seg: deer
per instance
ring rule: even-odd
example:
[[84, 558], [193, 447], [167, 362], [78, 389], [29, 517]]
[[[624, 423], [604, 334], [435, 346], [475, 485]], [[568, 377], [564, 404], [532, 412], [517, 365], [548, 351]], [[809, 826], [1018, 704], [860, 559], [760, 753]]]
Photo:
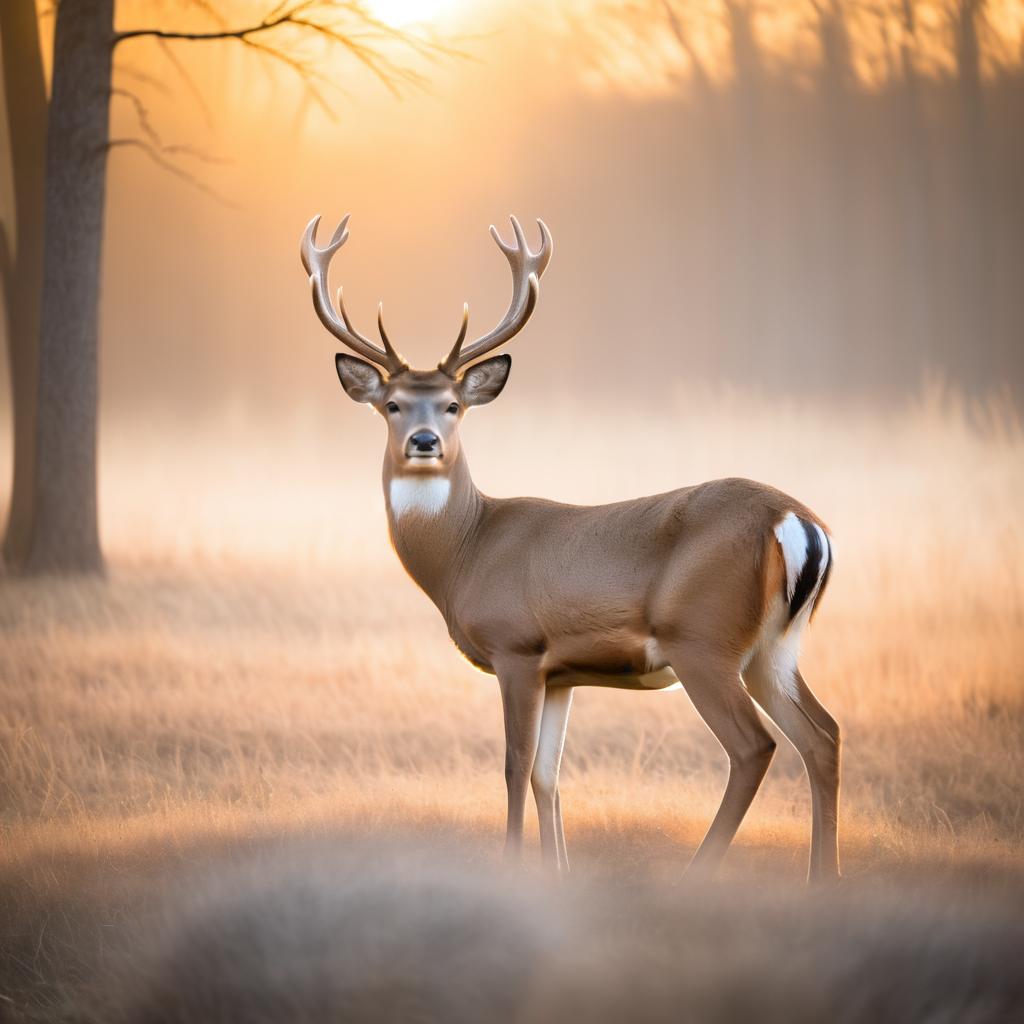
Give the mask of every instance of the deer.
[[352, 353], [335, 354], [336, 371], [348, 398], [372, 407], [388, 427], [382, 478], [390, 541], [405, 570], [437, 607], [458, 650], [477, 668], [496, 677], [503, 711], [507, 800], [505, 856], [514, 863], [521, 857], [528, 786], [535, 796], [542, 861], [556, 873], [569, 870], [559, 791], [559, 774], [575, 687], [596, 685], [648, 692], [681, 686], [729, 759], [728, 777], [719, 807], [686, 870], [710, 878], [720, 864], [768, 770], [777, 744], [761, 713], [774, 723], [803, 759], [811, 795], [811, 836], [807, 879], [815, 883], [838, 879], [839, 726], [811, 691], [798, 666], [801, 637], [826, 588], [833, 562], [831, 535], [825, 523], [800, 502], [769, 486], [744, 479], [722, 479], [612, 504], [580, 506], [531, 497], [493, 498], [476, 489], [458, 430], [468, 410], [495, 401], [509, 380], [511, 356], [489, 354], [522, 332], [535, 309], [554, 243], [546, 225], [539, 219], [540, 248], [531, 252], [521, 224], [512, 216], [513, 241], [507, 244], [493, 225], [489, 232], [511, 268], [513, 296], [498, 326], [467, 345], [468, 304], [454, 346], [434, 370], [414, 370], [393, 346], [384, 327], [382, 303], [377, 318], [382, 348], [354, 329], [339, 287], [335, 306], [328, 295], [328, 264], [349, 238], [347, 214], [323, 248], [316, 244], [320, 215], [310, 220], [301, 241], [301, 260], [309, 279], [314, 309], [324, 327]]

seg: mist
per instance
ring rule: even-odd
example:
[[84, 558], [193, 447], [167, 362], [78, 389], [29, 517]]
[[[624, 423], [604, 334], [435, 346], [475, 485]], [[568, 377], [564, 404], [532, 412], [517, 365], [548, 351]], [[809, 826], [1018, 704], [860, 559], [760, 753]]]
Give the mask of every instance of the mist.
[[[401, 54], [426, 80], [394, 96], [358, 64], [323, 66], [344, 88], [325, 91], [326, 111], [310, 98], [297, 76], [233, 44], [185, 44], [173, 51], [146, 40], [117, 63], [113, 137], [145, 137], [141, 115], [167, 146], [187, 146], [157, 166], [141, 148], [118, 148], [111, 155], [101, 326], [103, 413], [214, 415], [239, 406], [255, 418], [327, 409], [339, 396], [331, 364], [333, 344], [313, 317], [296, 251], [308, 218], [322, 212], [328, 229], [350, 211], [352, 238], [333, 268], [355, 322], [368, 332], [383, 299], [390, 333], [414, 365], [433, 366], [454, 340], [463, 301], [471, 303], [471, 333], [489, 330], [507, 305], [507, 271], [486, 226], [544, 217], [557, 248], [532, 331], [512, 348], [519, 402], [560, 394], [609, 402], [628, 372], [657, 401], [682, 384], [713, 382], [779, 397], [849, 396], [887, 402], [918, 392], [924, 379], [938, 376], [974, 394], [1022, 388], [1020, 279], [1024, 273], [1024, 140], [1024, 75], [1020, 59], [1020, 20], [1013, 8], [990, 5], [972, 21], [965, 8], [913, 5], [877, 17], [853, 8], [775, 4], [759, 14], [739, 3], [723, 8], [708, 43], [708, 14], [681, 5], [673, 23], [662, 5], [510, 5], [478, 4], [438, 29], [457, 55], [427, 61]], [[158, 13], [139, 3], [120, 18], [128, 26]]]
[[[33, 469], [94, 548], [93, 562], [0, 573], [0, 1013], [31, 1021], [187, 1020], [213, 1012], [279, 1019], [383, 1018], [412, 1004], [445, 1019], [645, 1018], [872, 1020], [897, 1006], [905, 1019], [1006, 1020], [1024, 999], [1006, 952], [1018, 945], [1023, 891], [1024, 651], [1024, 315], [1024, 8], [1015, 0], [747, 2], [438, 0], [422, 25], [400, 0], [368, 4], [384, 65], [297, 32], [278, 39], [293, 63], [233, 40], [135, 39], [115, 51], [101, 280], [98, 478], [66, 472], [77, 492]], [[395, 557], [381, 493], [382, 418], [346, 397], [298, 255], [303, 229], [319, 213], [321, 245], [346, 213], [351, 236], [330, 267], [356, 328], [373, 337], [379, 300], [390, 337], [415, 368], [431, 368], [449, 351], [469, 302], [469, 340], [491, 330], [509, 305], [508, 265], [487, 231], [517, 215], [535, 249], [542, 217], [555, 241], [531, 323], [505, 347], [514, 365], [499, 400], [466, 416], [462, 447], [481, 493], [602, 505], [737, 475], [778, 487], [829, 529], [829, 593], [806, 636], [799, 671], [841, 728], [840, 889], [807, 888], [812, 813], [806, 762], [765, 716], [779, 750], [712, 886], [688, 889], [679, 879], [720, 804], [730, 762], [685, 694], [578, 686], [558, 791], [573, 872], [558, 883], [540, 874], [539, 828], [529, 807], [523, 864], [503, 865], [505, 729], [498, 683], [457, 654], [446, 622]], [[117, 0], [117, 29], [163, 25], [199, 32], [264, 16], [251, 1]], [[0, 368], [0, 509], [11, 505], [13, 394], [30, 410], [19, 453], [40, 421], [69, 425], [59, 401], [33, 421], [32, 388], [14, 390], [6, 360]], [[10, 125], [0, 135], [0, 196], [8, 245], [13, 184]], [[44, 58], [50, 62], [53, 11], [39, 9]], [[451, 989], [453, 957], [473, 983]], [[27, 501], [24, 539], [41, 520]], [[69, 533], [48, 521], [52, 548]]]

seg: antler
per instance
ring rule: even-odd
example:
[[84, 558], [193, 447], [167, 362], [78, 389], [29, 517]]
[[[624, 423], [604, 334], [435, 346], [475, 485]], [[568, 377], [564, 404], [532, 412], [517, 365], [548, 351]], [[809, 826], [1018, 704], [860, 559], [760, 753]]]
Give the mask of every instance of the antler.
[[346, 215], [341, 221], [327, 246], [323, 248], [316, 247], [315, 239], [320, 219], [318, 214], [309, 222], [303, 236], [300, 253], [303, 266], [309, 276], [314, 307], [323, 325], [338, 339], [358, 354], [384, 368], [392, 375], [407, 369], [408, 365], [392, 346], [384, 330], [381, 305], [378, 310], [378, 324], [384, 346], [381, 350], [353, 327], [344, 306], [342, 287], [337, 292], [337, 312], [333, 307], [328, 296], [327, 274], [329, 264], [333, 256], [349, 238], [347, 227], [350, 215]]
[[505, 245], [493, 224], [490, 228], [491, 235], [509, 262], [513, 279], [513, 293], [509, 308], [503, 319], [492, 331], [475, 341], [466, 350], [462, 348], [468, 327], [469, 305], [464, 306], [463, 321], [459, 335], [451, 351], [438, 368], [452, 377], [462, 367], [514, 337], [526, 324], [534, 310], [539, 292], [539, 281], [552, 257], [553, 245], [550, 233], [542, 220], [537, 221], [541, 234], [541, 248], [536, 254], [529, 250], [522, 227], [513, 215], [511, 222], [515, 237], [515, 245]]

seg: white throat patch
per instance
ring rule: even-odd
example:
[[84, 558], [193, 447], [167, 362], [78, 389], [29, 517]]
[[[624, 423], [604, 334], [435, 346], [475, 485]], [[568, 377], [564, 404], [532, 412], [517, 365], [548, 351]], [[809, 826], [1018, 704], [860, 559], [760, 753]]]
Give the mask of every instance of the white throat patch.
[[389, 500], [390, 509], [395, 518], [399, 519], [411, 512], [416, 512], [422, 515], [431, 516], [438, 516], [446, 506], [450, 491], [450, 480], [446, 477], [395, 477], [390, 483]]

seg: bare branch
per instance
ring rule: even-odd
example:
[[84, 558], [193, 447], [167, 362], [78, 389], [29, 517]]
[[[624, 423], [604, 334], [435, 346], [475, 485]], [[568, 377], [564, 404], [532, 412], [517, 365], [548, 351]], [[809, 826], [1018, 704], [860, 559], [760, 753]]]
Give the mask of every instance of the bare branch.
[[[202, 32], [173, 31], [156, 28], [139, 28], [115, 34], [112, 45], [134, 38], [154, 38], [199, 105], [209, 125], [214, 121], [199, 87], [180, 60], [173, 54], [170, 43], [177, 40], [195, 41], [234, 40], [268, 61], [283, 65], [298, 76], [308, 98], [333, 120], [337, 117], [320, 88], [338, 86], [319, 70], [318, 64], [287, 46], [275, 45], [267, 36], [275, 30], [324, 39], [327, 45], [340, 47], [367, 69], [395, 96], [401, 96], [401, 86], [423, 89], [428, 85], [426, 76], [390, 57], [381, 44], [401, 43], [416, 55], [435, 62], [440, 56], [466, 56], [435, 41], [394, 27], [374, 18], [361, 0], [281, 0], [259, 22], [234, 29], [228, 26], [211, 0], [188, 0], [216, 23], [217, 28]], [[173, 152], [215, 163], [215, 159], [188, 147], [168, 147], [161, 142], [140, 99], [128, 90], [119, 89], [114, 92], [129, 99], [135, 107], [141, 130], [148, 141], [148, 155], [171, 172], [194, 182], [191, 177], [166, 158]], [[347, 14], [359, 30], [349, 31], [330, 15]], [[119, 143], [144, 148], [142, 139]]]
[[317, 81], [330, 84], [329, 80], [313, 66], [261, 41], [256, 41], [243, 37], [240, 42], [256, 51], [272, 58], [290, 68], [298, 74], [310, 96], [325, 113], [334, 121], [336, 116], [324, 97], [313, 83]]
[[114, 86], [110, 91], [111, 96], [117, 96], [127, 99], [134, 108], [140, 128], [153, 145], [161, 149], [165, 148], [152, 124], [148, 109], [137, 95], [130, 90]]
[[209, 165], [226, 166], [233, 164], [232, 160], [214, 155], [189, 144], [170, 144], [163, 147], [164, 154], [186, 156]]
[[311, 0], [306, 0], [271, 18], [269, 17], [256, 24], [237, 29], [224, 28], [209, 32], [191, 32], [171, 31], [154, 28], [130, 30], [116, 33], [113, 38], [113, 46], [133, 38], [150, 37], [167, 40], [183, 40], [202, 41], [232, 39], [245, 40], [248, 36], [268, 31], [293, 21], [296, 16], [312, 6]]
[[167, 158], [162, 151], [144, 139], [128, 137], [111, 139], [107, 144], [106, 149], [133, 147], [140, 149], [147, 155], [162, 169], [186, 182], [224, 206], [239, 209], [238, 204], [226, 198], [188, 171]]
[[309, 29], [346, 49], [369, 70], [396, 96], [400, 94], [395, 82], [396, 78], [419, 86], [425, 79], [410, 69], [403, 68], [373, 49], [358, 42], [354, 36], [343, 34], [329, 26], [296, 17], [291, 24]]
[[179, 75], [201, 110], [208, 128], [212, 128], [214, 124], [213, 114], [201, 90], [184, 65], [173, 52], [172, 48], [163, 40], [157, 40], [158, 45], [168, 61]]
[[278, 15], [286, 10], [289, 4], [289, 0], [282, 0], [277, 4], [267, 14], [264, 20], [270, 20], [276, 18]]
[[[290, 26], [316, 35], [344, 49], [369, 70], [394, 94], [400, 94], [400, 83], [421, 89], [427, 84], [424, 76], [388, 57], [374, 43], [388, 41], [402, 44], [419, 56], [434, 61], [443, 56], [466, 56], [436, 41], [389, 25], [373, 17], [362, 3], [351, 0], [286, 0], [272, 9], [260, 22], [234, 29], [226, 27], [217, 14], [219, 28], [206, 32], [190, 32], [148, 28], [130, 30], [114, 35], [114, 45], [129, 39], [148, 37], [157, 39], [163, 45], [175, 40], [202, 41], [232, 39], [260, 50], [277, 61], [284, 63], [306, 80], [316, 78], [326, 83], [328, 79], [316, 73], [312, 65], [289, 54], [284, 50], [267, 44], [263, 38], [253, 38], [273, 30]], [[328, 12], [343, 12], [359, 20], [364, 31], [343, 31], [327, 18]], [[312, 88], [313, 98], [326, 110], [330, 110], [321, 96]], [[212, 10], [208, 0], [192, 0], [199, 8]]]
[[188, 0], [189, 4], [198, 9], [208, 16], [212, 22], [216, 24], [221, 28], [226, 28], [228, 24], [226, 20], [213, 4], [207, 0]]
[[114, 66], [114, 73], [132, 79], [145, 85], [165, 96], [170, 95], [172, 91], [165, 81], [157, 76], [141, 70], [132, 65], [119, 64]]
[[149, 110], [138, 96], [130, 90], [117, 87], [111, 89], [111, 95], [127, 99], [134, 108], [141, 130], [152, 146], [164, 156], [176, 155], [187, 156], [211, 165], [219, 164], [224, 165], [230, 162], [187, 144], [165, 144], [153, 125]]

